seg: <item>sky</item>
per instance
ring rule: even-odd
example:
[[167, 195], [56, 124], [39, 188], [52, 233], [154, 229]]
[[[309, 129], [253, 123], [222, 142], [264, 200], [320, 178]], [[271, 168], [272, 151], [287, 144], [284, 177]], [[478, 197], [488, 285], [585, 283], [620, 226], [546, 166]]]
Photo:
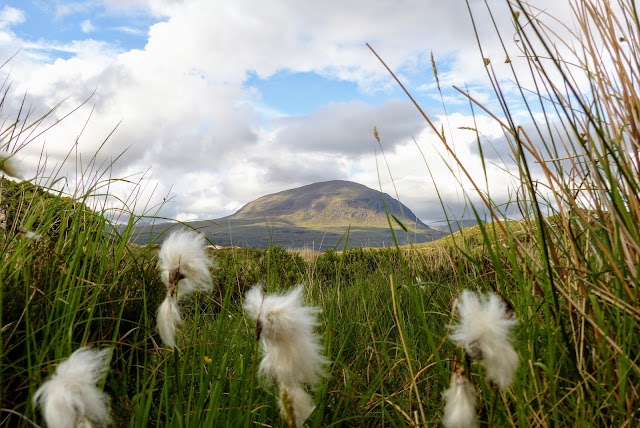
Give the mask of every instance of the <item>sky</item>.
[[[22, 106], [21, 122], [44, 119], [21, 139], [30, 144], [13, 146], [26, 178], [42, 182], [53, 175], [66, 177], [55, 184], [70, 192], [84, 189], [85, 183], [111, 177], [109, 206], [123, 207], [140, 215], [155, 215], [178, 220], [213, 219], [229, 215], [257, 197], [320, 181], [350, 180], [396, 196], [427, 224], [441, 224], [446, 217], [472, 219], [467, 200], [479, 205], [479, 200], [433, 131], [367, 46], [368, 42], [395, 72], [447, 140], [472, 177], [499, 203], [513, 199], [515, 183], [507, 143], [497, 122], [469, 102], [453, 86], [468, 90], [474, 98], [496, 112], [499, 106], [489, 83], [483, 56], [490, 59], [493, 71], [507, 75], [509, 67], [483, 0], [470, 0], [483, 50], [481, 55], [465, 0], [350, 0], [315, 2], [294, 1], [130, 0], [0, 0], [0, 78], [5, 99], [1, 112], [3, 132], [15, 119]], [[504, 1], [488, 0], [513, 66], [525, 66], [527, 60], [520, 54], [512, 17]], [[541, 0], [532, 2], [547, 13], [561, 18], [568, 16], [568, 2]], [[485, 181], [476, 135], [469, 127], [479, 130], [489, 179]], [[438, 69], [438, 82], [433, 75], [432, 56]], [[514, 116], [526, 121], [515, 105]], [[507, 95], [511, 80], [503, 79]], [[376, 127], [381, 143], [373, 137]]]

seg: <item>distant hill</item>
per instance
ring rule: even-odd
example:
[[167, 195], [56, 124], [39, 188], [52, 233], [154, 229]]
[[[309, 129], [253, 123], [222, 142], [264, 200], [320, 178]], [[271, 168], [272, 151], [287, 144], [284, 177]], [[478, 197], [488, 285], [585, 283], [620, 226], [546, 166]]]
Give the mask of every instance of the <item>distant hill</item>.
[[350, 181], [336, 180], [316, 183], [285, 191], [261, 197], [247, 204], [236, 213], [229, 217], [236, 219], [260, 219], [271, 218], [283, 221], [290, 221], [299, 226], [348, 226], [389, 227], [385, 209], [399, 219], [404, 219], [411, 224], [415, 223], [424, 228], [429, 228], [418, 219], [409, 208], [387, 194]]
[[450, 220], [448, 225], [446, 221], [441, 222], [441, 224], [432, 224], [430, 227], [436, 230], [447, 233], [459, 231], [459, 230], [478, 225], [480, 223], [475, 219], [471, 220]]
[[[218, 219], [188, 222], [188, 224], [204, 233], [212, 243], [225, 246], [234, 245], [262, 248], [271, 244], [294, 248], [306, 248], [325, 249], [329, 247], [342, 248], [348, 232], [348, 247], [364, 246], [373, 247], [394, 245], [386, 212], [396, 217], [408, 231], [403, 230], [392, 217], [392, 223], [396, 238], [400, 244], [427, 242], [442, 237], [445, 233], [432, 229], [419, 220], [409, 208], [387, 194], [350, 181], [335, 180], [312, 184], [264, 196], [248, 203], [233, 215]], [[145, 243], [156, 239], [157, 235], [172, 225], [165, 223], [137, 230], [135, 242]]]

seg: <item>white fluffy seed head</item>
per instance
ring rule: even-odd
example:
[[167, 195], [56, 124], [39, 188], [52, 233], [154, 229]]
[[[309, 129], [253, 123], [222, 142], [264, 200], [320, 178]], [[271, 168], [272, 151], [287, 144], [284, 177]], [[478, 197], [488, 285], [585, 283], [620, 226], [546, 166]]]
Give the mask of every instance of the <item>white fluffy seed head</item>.
[[171, 233], [162, 244], [159, 253], [159, 260], [158, 264], [164, 284], [171, 290], [172, 285], [176, 286], [177, 299], [181, 300], [195, 291], [211, 292], [213, 288], [210, 271], [213, 264], [208, 255], [206, 249], [204, 236], [197, 232], [185, 228]]
[[256, 321], [260, 336], [263, 358], [260, 365], [259, 372], [262, 378], [269, 382], [276, 382], [291, 385], [305, 384], [314, 387], [321, 377], [325, 376], [325, 368], [329, 361], [322, 355], [321, 337], [314, 331], [318, 324], [317, 315], [320, 311], [319, 308], [305, 306], [302, 300], [303, 285], [299, 285], [288, 293], [281, 295], [263, 295], [261, 285], [257, 285], [247, 292], [244, 307], [248, 315]]
[[513, 346], [508, 340], [500, 340], [493, 343], [485, 343], [482, 349], [483, 356], [482, 361], [486, 368], [486, 375], [488, 379], [492, 381], [504, 390], [512, 385], [519, 361], [518, 355]]
[[8, 175], [15, 178], [21, 178], [22, 174], [21, 174], [19, 165], [15, 158], [13, 154], [8, 152], [4, 150], [0, 150], [0, 172], [3, 172]]
[[34, 240], [35, 241], [39, 241], [42, 239], [42, 235], [36, 233], [32, 231], [21, 229], [20, 232], [25, 238]]
[[476, 410], [476, 395], [474, 387], [464, 375], [455, 372], [452, 376], [450, 386], [443, 394], [445, 401], [444, 415], [442, 423], [445, 428], [474, 428], [479, 427], [479, 419]]
[[174, 298], [168, 296], [160, 305], [157, 312], [157, 324], [159, 333], [163, 343], [173, 349], [176, 347], [175, 342], [176, 328], [182, 324], [182, 319], [176, 302]]
[[512, 383], [518, 364], [518, 356], [511, 342], [511, 330], [517, 323], [515, 317], [509, 313], [506, 303], [499, 297], [492, 293], [484, 296], [465, 290], [460, 298], [457, 308], [460, 323], [452, 326], [451, 340], [466, 351], [467, 355], [474, 359], [481, 361], [487, 369], [487, 377], [494, 382], [502, 389], [509, 387]]
[[315, 408], [312, 397], [300, 385], [286, 385], [281, 383], [279, 386], [280, 391], [279, 404], [281, 416], [288, 422], [294, 422], [297, 427], [302, 427]]
[[88, 347], [84, 347], [77, 350], [66, 360], [57, 367], [55, 374], [40, 387], [33, 396], [34, 405], [39, 405], [48, 428], [74, 428], [78, 426], [91, 426], [93, 422], [99, 426], [109, 425], [112, 421], [109, 412], [109, 398], [107, 394], [98, 389], [96, 385], [103, 376], [112, 349], [97, 350]]

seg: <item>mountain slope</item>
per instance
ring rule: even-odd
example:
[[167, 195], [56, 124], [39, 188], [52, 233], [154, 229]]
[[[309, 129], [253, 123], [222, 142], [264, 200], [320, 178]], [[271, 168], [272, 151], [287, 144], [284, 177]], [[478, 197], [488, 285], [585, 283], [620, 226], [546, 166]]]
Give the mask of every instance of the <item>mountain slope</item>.
[[440, 222], [440, 224], [434, 225], [429, 226], [435, 230], [444, 232], [448, 234], [451, 232], [456, 232], [460, 230], [478, 225], [479, 221], [476, 219], [469, 219], [465, 220], [452, 220], [447, 223], [446, 221]]
[[[404, 230], [392, 219], [395, 236], [399, 244], [427, 242], [441, 237], [446, 234], [432, 229], [420, 221], [411, 210], [389, 195], [349, 181], [334, 180], [312, 184], [264, 196], [247, 204], [234, 214], [220, 219], [188, 222], [189, 226], [199, 229], [213, 244], [225, 246], [234, 245], [262, 248], [271, 245], [281, 245], [291, 248], [311, 247], [317, 249], [332, 247], [342, 248], [345, 244], [348, 248], [360, 246], [376, 247], [393, 245], [394, 237], [389, 227], [388, 212], [400, 220], [408, 231]], [[139, 230], [135, 242], [142, 243], [154, 241], [158, 235], [173, 225], [164, 223]]]
[[385, 210], [385, 205], [388, 212], [410, 224], [415, 224], [428, 229], [413, 213], [409, 208], [390, 196], [357, 183], [347, 181], [335, 180], [311, 184], [261, 197], [247, 204], [229, 218], [236, 219], [275, 219], [285, 222], [291, 222], [298, 226], [312, 227], [316, 226], [325, 227], [329, 225], [336, 226], [352, 226], [381, 227], [388, 228], [388, 222]]

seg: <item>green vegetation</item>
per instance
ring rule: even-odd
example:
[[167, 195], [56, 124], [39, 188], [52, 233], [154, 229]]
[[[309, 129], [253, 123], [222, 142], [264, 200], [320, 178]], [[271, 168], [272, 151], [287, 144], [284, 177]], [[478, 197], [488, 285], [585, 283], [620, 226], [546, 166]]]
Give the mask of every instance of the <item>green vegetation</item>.
[[[4, 226], [0, 231], [0, 344], [1, 426], [32, 426], [43, 423], [30, 398], [57, 363], [85, 344], [114, 347], [104, 389], [111, 397], [115, 426], [283, 426], [272, 392], [260, 387], [256, 376], [259, 357], [254, 326], [242, 312], [242, 293], [261, 280], [270, 292], [305, 282], [308, 302], [321, 307], [325, 353], [332, 361], [328, 378], [316, 394], [317, 409], [306, 423], [310, 426], [432, 426], [442, 421], [443, 395], [455, 366], [463, 364], [480, 397], [479, 414], [482, 426], [634, 426], [640, 418], [640, 333], [639, 329], [640, 185], [638, 76], [640, 72], [639, 20], [632, 1], [619, 1], [627, 20], [612, 20], [606, 2], [576, 2], [576, 14], [583, 27], [580, 50], [569, 66], [552, 46], [553, 37], [527, 7], [514, 11], [514, 24], [525, 54], [531, 58], [529, 77], [540, 84], [535, 94], [521, 93], [535, 126], [530, 134], [511, 116], [509, 108], [494, 113], [512, 147], [521, 188], [514, 202], [526, 218], [521, 221], [505, 221], [506, 214], [477, 186], [494, 221], [467, 229], [442, 240], [420, 246], [371, 250], [328, 251], [308, 261], [282, 248], [215, 250], [214, 295], [200, 295], [182, 312], [187, 320], [177, 336], [179, 355], [161, 347], [155, 328], [155, 311], [165, 292], [156, 268], [157, 246], [128, 244], [136, 217], [123, 228], [113, 228], [106, 211], [89, 210], [86, 205], [104, 184], [98, 177], [83, 195], [52, 195], [55, 179], [41, 189], [29, 183], [1, 180], [0, 203]], [[454, 301], [461, 289], [496, 292], [510, 302], [519, 321], [514, 339], [520, 362], [513, 386], [504, 392], [484, 380], [484, 369], [471, 361], [447, 339], [454, 315]], [[593, 88], [589, 95], [575, 87], [578, 73], [586, 75]], [[547, 178], [543, 186], [530, 172], [534, 161]], [[9, 147], [21, 134], [0, 130]], [[499, 96], [504, 95], [487, 59], [487, 66]], [[28, 230], [41, 235], [40, 240], [27, 237]]]

